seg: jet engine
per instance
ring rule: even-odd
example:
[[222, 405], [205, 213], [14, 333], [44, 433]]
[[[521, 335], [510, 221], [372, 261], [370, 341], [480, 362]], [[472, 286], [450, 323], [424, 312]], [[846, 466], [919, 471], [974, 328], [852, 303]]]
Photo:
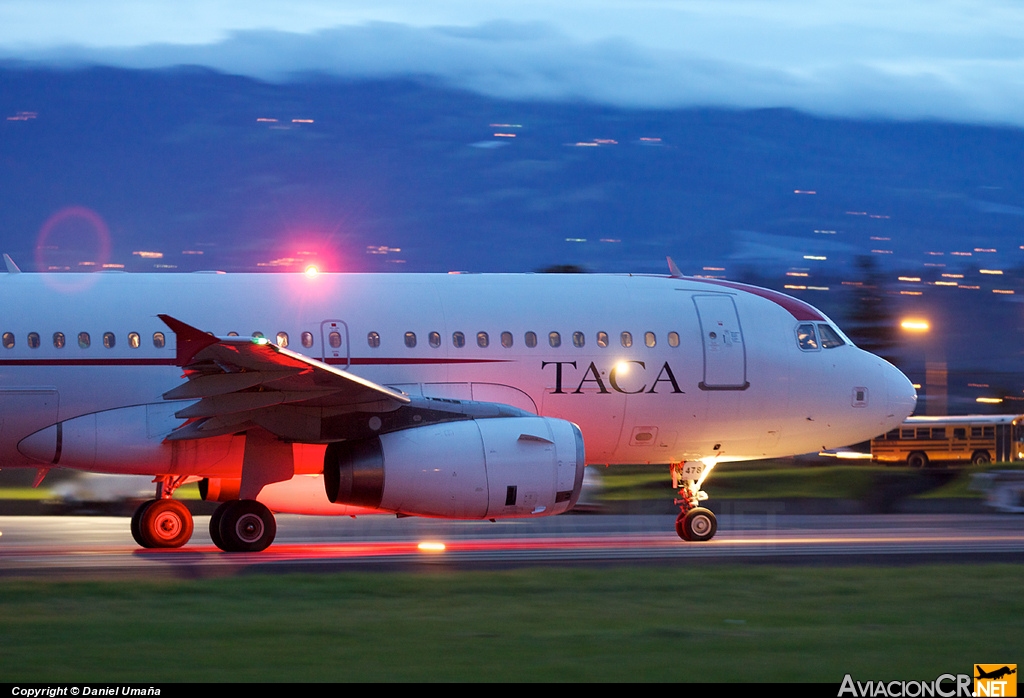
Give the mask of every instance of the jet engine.
[[459, 421], [417, 427], [365, 439], [332, 443], [326, 448], [324, 460], [324, 484], [329, 501], [416, 516], [471, 519], [530, 517], [554, 515], [571, 509], [580, 495], [586, 461], [582, 434], [576, 425], [558, 418], [516, 417]]

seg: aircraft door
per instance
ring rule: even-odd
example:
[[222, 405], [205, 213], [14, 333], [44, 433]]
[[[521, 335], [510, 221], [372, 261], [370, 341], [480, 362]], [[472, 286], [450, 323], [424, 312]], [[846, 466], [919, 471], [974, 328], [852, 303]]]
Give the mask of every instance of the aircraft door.
[[325, 320], [320, 323], [321, 355], [321, 360], [331, 365], [348, 368], [350, 361], [349, 340], [347, 324], [340, 320]]
[[698, 386], [703, 390], [743, 390], [750, 386], [746, 378], [746, 355], [742, 331], [733, 298], [725, 294], [695, 295], [693, 299], [697, 312], [702, 335], [704, 366], [704, 379]]

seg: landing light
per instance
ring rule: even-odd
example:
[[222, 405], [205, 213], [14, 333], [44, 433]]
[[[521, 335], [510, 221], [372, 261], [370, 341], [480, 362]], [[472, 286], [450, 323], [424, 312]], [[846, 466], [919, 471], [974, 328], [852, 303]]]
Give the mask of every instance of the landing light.
[[417, 545], [417, 549], [422, 552], [444, 552], [446, 548], [445, 544], [441, 542], [422, 542]]
[[304, 274], [309, 278], [316, 277], [319, 273], [319, 268], [315, 265], [310, 265], [305, 268]]
[[620, 375], [626, 375], [629, 371], [629, 362], [625, 361], [619, 361], [615, 366], [615, 371]]

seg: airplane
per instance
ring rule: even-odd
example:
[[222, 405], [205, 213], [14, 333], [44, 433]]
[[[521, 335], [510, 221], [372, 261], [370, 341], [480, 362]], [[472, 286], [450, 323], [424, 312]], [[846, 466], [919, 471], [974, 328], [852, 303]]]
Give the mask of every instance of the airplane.
[[314, 273], [242, 274], [22, 273], [6, 254], [7, 273], [0, 273], [0, 466], [37, 468], [36, 484], [53, 468], [153, 476], [156, 494], [137, 508], [131, 522], [132, 536], [143, 548], [180, 548], [195, 529], [190, 512], [172, 493], [183, 484], [196, 481], [205, 500], [221, 502], [210, 520], [210, 538], [225, 552], [263, 551], [277, 535], [275, 513], [348, 516], [370, 514], [489, 520], [554, 515], [570, 510], [579, 498], [585, 464], [667, 464], [679, 494], [676, 533], [686, 541], [709, 541], [718, 529], [702, 485], [716, 463], [793, 455], [860, 442], [896, 427], [913, 411], [917, 395], [908, 379], [891, 364], [858, 348], [821, 311], [789, 295], [729, 281], [683, 277], [670, 259], [670, 275], [512, 274], [378, 274]]
[[975, 668], [978, 674], [975, 678], [980, 679], [993, 679], [997, 680], [1016, 673], [1016, 668], [1012, 669], [1008, 666], [1004, 666], [998, 669], [987, 672], [981, 668], [981, 665], [975, 665]]

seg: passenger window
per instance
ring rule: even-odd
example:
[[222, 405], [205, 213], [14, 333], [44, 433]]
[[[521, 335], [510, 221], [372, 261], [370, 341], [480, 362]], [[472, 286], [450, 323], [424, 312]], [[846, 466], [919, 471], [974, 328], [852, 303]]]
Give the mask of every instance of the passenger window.
[[141, 343], [140, 335], [136, 332], [131, 332], [128, 336], [128, 343], [130, 348], [136, 349], [140, 347]]
[[678, 347], [680, 342], [678, 333], [673, 331], [668, 333], [668, 342], [669, 346], [673, 348]]
[[954, 439], [961, 440], [966, 440], [966, 429], [962, 427], [958, 428], [954, 428]]
[[841, 337], [828, 324], [819, 324], [818, 329], [821, 341], [821, 345], [824, 349], [828, 349], [844, 345], [845, 343]]
[[116, 339], [114, 333], [110, 332], [105, 332], [103, 335], [103, 344], [104, 348], [110, 349], [114, 348], [116, 343]]
[[814, 325], [812, 324], [800, 324], [797, 329], [797, 336], [799, 348], [804, 351], [817, 351], [819, 347]]
[[53, 347], [60, 349], [65, 346], [65, 335], [60, 332], [55, 332], [53, 335]]
[[944, 427], [932, 427], [930, 437], [932, 439], [946, 439], [946, 431]]
[[409, 331], [405, 333], [404, 338], [404, 343], [407, 348], [415, 348], [417, 343], [417, 339], [414, 332]]
[[602, 348], [607, 348], [609, 344], [609, 335], [605, 332], [602, 331], [597, 333], [597, 345]]
[[651, 332], [645, 332], [645, 344], [648, 348], [652, 348], [656, 346], [656, 338], [655, 333]]
[[30, 348], [35, 349], [39, 348], [41, 344], [40, 336], [37, 332], [32, 332], [28, 334], [27, 343]]
[[153, 346], [156, 348], [165, 348], [165, 335], [161, 332], [155, 332], [153, 335]]
[[558, 348], [561, 343], [560, 334], [557, 332], [549, 332], [549, 345], [553, 348]]
[[283, 348], [287, 347], [289, 343], [289, 335], [285, 332], [277, 332], [276, 341], [277, 345]]
[[91, 344], [91, 340], [90, 336], [88, 332], [80, 332], [78, 335], [78, 346], [83, 349], [89, 348]]
[[513, 345], [513, 336], [511, 332], [506, 331], [501, 333], [501, 345], [505, 348], [511, 348]]
[[535, 332], [529, 331], [524, 334], [524, 341], [525, 345], [529, 348], [533, 348], [537, 346], [537, 336]]
[[488, 347], [489, 343], [489, 338], [487, 332], [477, 332], [477, 343], [480, 348], [484, 348]]
[[455, 348], [463, 348], [465, 345], [465, 337], [464, 333], [458, 331], [453, 333], [452, 338], [452, 343]]
[[239, 333], [236, 331], [229, 331], [227, 334], [227, 336], [231, 337], [235, 337], [239, 336]]
[[259, 331], [256, 331], [252, 333], [251, 337], [255, 339], [261, 339], [265, 338], [263, 333]]
[[620, 338], [621, 343], [622, 347], [626, 348], [630, 348], [632, 345], [632, 336], [630, 332], [622, 332]]
[[13, 332], [5, 332], [2, 336], [2, 343], [4, 348], [10, 349], [15, 346], [15, 338]]
[[339, 332], [335, 330], [329, 333], [328, 338], [328, 342], [330, 347], [336, 349], [341, 347], [342, 343], [342, 338]]
[[573, 343], [574, 347], [581, 348], [585, 346], [585, 336], [583, 332], [577, 331], [573, 333]]
[[368, 332], [367, 338], [368, 346], [371, 348], [378, 348], [380, 345], [380, 338], [379, 333], [375, 331]]
[[435, 331], [429, 333], [428, 338], [429, 344], [432, 348], [436, 348], [440, 347], [441, 343], [441, 334]]
[[312, 333], [308, 331], [301, 332], [300, 340], [303, 347], [308, 349], [313, 347], [314, 342], [314, 338]]

